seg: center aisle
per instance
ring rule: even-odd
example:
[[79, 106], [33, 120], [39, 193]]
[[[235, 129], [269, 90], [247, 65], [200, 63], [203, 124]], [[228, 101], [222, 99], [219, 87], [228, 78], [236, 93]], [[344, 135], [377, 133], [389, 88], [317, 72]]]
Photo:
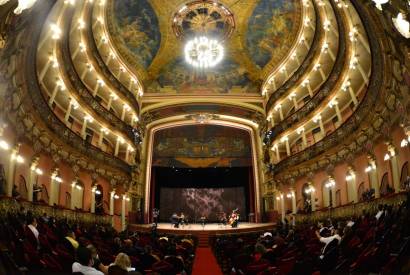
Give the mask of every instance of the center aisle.
[[193, 269], [192, 275], [222, 275], [222, 272], [210, 248], [208, 247], [198, 247], [196, 250], [196, 254]]

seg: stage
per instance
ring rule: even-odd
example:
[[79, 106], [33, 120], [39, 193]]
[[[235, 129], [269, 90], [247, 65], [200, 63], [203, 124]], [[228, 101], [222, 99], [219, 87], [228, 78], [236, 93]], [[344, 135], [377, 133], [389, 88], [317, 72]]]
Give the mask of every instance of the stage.
[[[226, 226], [220, 225], [216, 223], [210, 223], [205, 225], [205, 228], [200, 224], [192, 224], [175, 228], [169, 223], [158, 223], [157, 230], [158, 233], [169, 234], [180, 234], [184, 235], [189, 234], [195, 235], [199, 238], [199, 242], [200, 246], [207, 246], [208, 242], [210, 236], [225, 234], [246, 233], [268, 231], [273, 229], [276, 224], [274, 223], [253, 223], [241, 222], [237, 228], [232, 228], [228, 225]], [[132, 231], [136, 231], [151, 232], [152, 224], [129, 224], [128, 229]]]

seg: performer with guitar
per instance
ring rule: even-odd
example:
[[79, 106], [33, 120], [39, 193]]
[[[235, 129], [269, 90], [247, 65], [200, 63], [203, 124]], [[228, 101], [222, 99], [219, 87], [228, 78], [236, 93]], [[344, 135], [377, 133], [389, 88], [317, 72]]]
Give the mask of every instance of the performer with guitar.
[[239, 216], [238, 209], [234, 209], [232, 212], [232, 213], [229, 218], [229, 222], [228, 220], [229, 226], [230, 224], [232, 228], [234, 228], [238, 227]]

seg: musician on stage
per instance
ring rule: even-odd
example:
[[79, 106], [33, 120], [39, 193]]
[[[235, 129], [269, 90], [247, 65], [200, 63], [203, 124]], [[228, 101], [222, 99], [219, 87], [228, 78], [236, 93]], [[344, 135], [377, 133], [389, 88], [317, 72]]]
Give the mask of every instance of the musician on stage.
[[180, 217], [176, 214], [178, 213], [173, 213], [170, 219], [171, 223], [174, 227], [175, 228], [179, 228], [180, 221]]
[[153, 218], [153, 222], [157, 228], [157, 226], [159, 215], [159, 209], [155, 208], [153, 208], [152, 213]]
[[237, 228], [238, 226], [239, 216], [238, 209], [234, 209], [231, 214], [229, 220], [229, 224], [230, 224], [232, 228]]
[[179, 223], [184, 227], [186, 223], [185, 218], [185, 216], [183, 212], [182, 211], [179, 217]]
[[200, 218], [201, 224], [203, 228], [204, 229], [206, 222], [206, 218], [203, 214]]
[[226, 227], [228, 221], [227, 216], [225, 212], [221, 212], [219, 218], [219, 223], [224, 226]]

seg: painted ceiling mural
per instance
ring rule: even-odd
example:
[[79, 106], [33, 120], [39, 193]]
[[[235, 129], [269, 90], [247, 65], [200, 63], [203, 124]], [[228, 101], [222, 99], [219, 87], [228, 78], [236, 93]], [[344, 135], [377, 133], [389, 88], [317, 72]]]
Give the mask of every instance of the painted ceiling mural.
[[295, 38], [293, 35], [295, 26], [294, 22], [297, 8], [295, 0], [270, 0], [268, 1], [260, 1], [254, 10], [249, 20], [247, 33], [246, 34], [246, 45], [254, 62], [261, 68], [262, 68], [271, 60], [273, 56], [278, 54], [284, 46], [289, 46]]
[[226, 59], [220, 64], [210, 70], [204, 71], [199, 71], [193, 70], [189, 64], [187, 64], [183, 58], [179, 57], [164, 67], [156, 80], [147, 88], [147, 92], [154, 93], [162, 93], [166, 92], [175, 93], [219, 93], [223, 94], [230, 93], [258, 93], [259, 89], [247, 76], [247, 71], [234, 61], [230, 59]]
[[155, 56], [160, 46], [161, 38], [157, 16], [148, 1], [148, 0], [118, 0], [114, 1], [115, 25], [121, 40], [133, 54], [134, 58], [146, 69], [148, 68]]
[[217, 67], [207, 71], [196, 71], [186, 63], [183, 56], [184, 40], [177, 37], [172, 28], [173, 17], [176, 11], [180, 10], [182, 5], [190, 2], [179, 0], [172, 1], [156, 0], [118, 0], [112, 1], [111, 8], [114, 16], [109, 16], [110, 20], [109, 29], [118, 51], [129, 64], [142, 78], [146, 93], [163, 94], [246, 94], [253, 95], [258, 94], [266, 70], [272, 70], [286, 55], [296, 40], [297, 33], [301, 25], [301, 5], [300, 0], [248, 0], [244, 1], [230, 0], [220, 0], [233, 14], [235, 22], [235, 28], [229, 37], [224, 41], [225, 47], [225, 58]]
[[180, 167], [238, 167], [251, 165], [251, 146], [249, 133], [243, 130], [228, 127], [213, 125], [190, 125], [171, 128], [158, 131], [154, 136], [153, 155], [153, 166]]

